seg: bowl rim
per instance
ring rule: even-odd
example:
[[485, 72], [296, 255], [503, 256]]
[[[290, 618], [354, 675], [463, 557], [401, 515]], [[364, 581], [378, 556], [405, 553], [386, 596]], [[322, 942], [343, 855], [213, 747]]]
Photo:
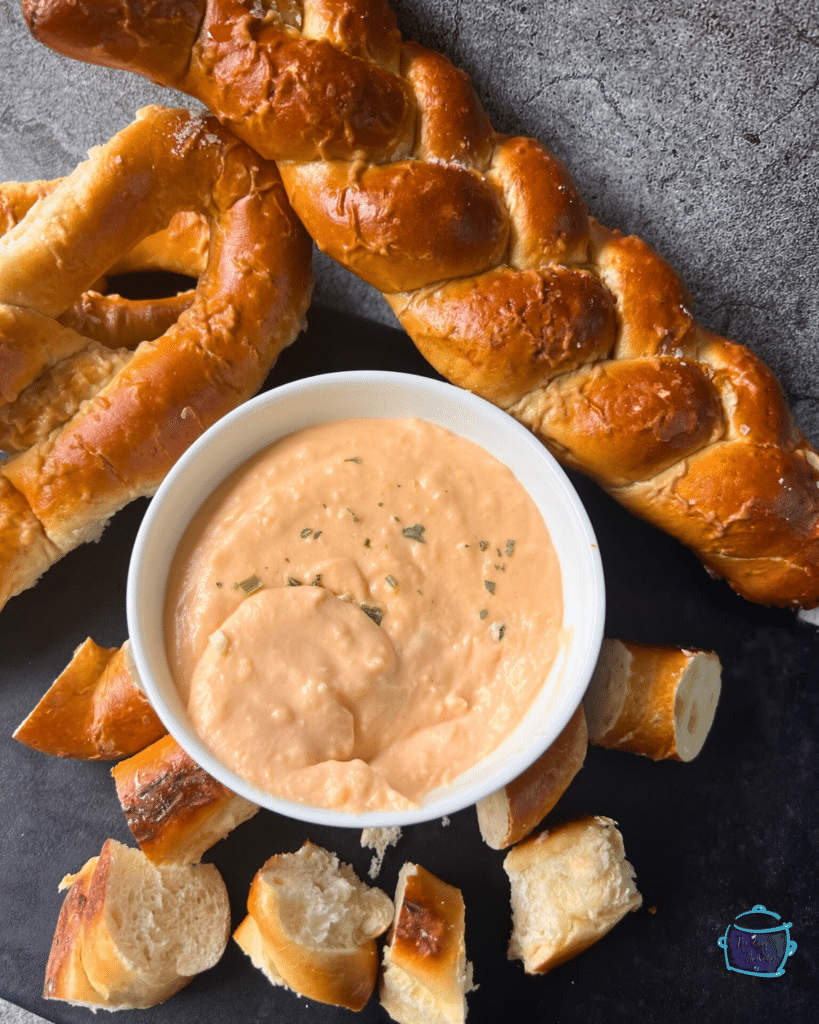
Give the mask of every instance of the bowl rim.
[[[603, 636], [605, 612], [605, 584], [599, 549], [586, 509], [566, 473], [544, 445], [524, 426], [489, 401], [441, 380], [397, 371], [355, 370], [309, 376], [263, 392], [226, 415], [204, 432], [174, 465], [157, 490], [143, 518], [131, 553], [126, 590], [126, 611], [132, 656], [144, 691], [166, 729], [205, 771], [236, 793], [268, 809], [294, 819], [325, 826], [357, 828], [407, 826], [456, 813], [506, 785], [534, 762], [554, 741], [577, 709], [596, 665]], [[204, 454], [215, 445], [220, 445], [247, 420], [264, 415], [271, 407], [297, 399], [314, 398], [327, 390], [354, 385], [374, 390], [373, 395], [391, 385], [426, 392], [430, 399], [464, 411], [463, 429], [469, 429], [471, 415], [490, 420], [515, 444], [530, 450], [525, 454], [543, 462], [558, 497], [567, 505], [580, 544], [580, 565], [591, 596], [587, 627], [579, 650], [575, 636], [562, 655], [577, 662], [571, 684], [556, 686], [556, 714], [550, 714], [550, 728], [508, 757], [501, 768], [489, 773], [490, 787], [484, 777], [451, 792], [431, 796], [417, 808], [406, 810], [376, 810], [359, 814], [289, 801], [255, 788], [218, 760], [170, 703], [155, 675], [170, 679], [160, 628], [156, 630], [156, 601], [147, 601], [146, 594], [157, 587], [157, 562], [159, 558], [163, 610], [168, 569], [179, 540], [202, 502], [229, 474], [277, 440], [301, 428], [298, 424], [251, 445], [242, 445], [241, 454], [220, 462], [216, 470]], [[175, 543], [168, 543], [161, 532], [168, 498], [188, 482], [203, 476], [211, 478], [180, 523], [174, 522]], [[312, 415], [309, 424], [368, 415], [359, 412], [342, 416]], [[393, 418], [414, 416], [435, 423], [429, 415], [400, 410]], [[467, 437], [455, 425], [444, 428]], [[566, 582], [564, 578], [564, 617], [566, 612]], [[466, 437], [488, 450], [487, 445]]]

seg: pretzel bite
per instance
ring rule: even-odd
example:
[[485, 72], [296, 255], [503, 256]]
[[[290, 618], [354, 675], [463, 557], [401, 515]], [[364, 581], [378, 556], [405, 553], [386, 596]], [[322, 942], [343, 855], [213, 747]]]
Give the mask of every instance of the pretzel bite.
[[505, 849], [527, 836], [554, 807], [584, 763], [588, 741], [588, 732], [582, 703], [554, 743], [523, 773], [500, 790], [478, 801], [476, 807], [479, 826], [484, 840], [492, 849]]
[[583, 818], [540, 833], [515, 846], [504, 859], [504, 868], [510, 880], [513, 926], [508, 953], [509, 959], [521, 959], [527, 974], [542, 974], [580, 953], [606, 934], [628, 913], [641, 906], [642, 898], [635, 888], [633, 868], [625, 858], [622, 837], [611, 819], [599, 816]]
[[77, 874], [65, 876], [59, 888], [68, 890], [57, 924], [46, 973], [43, 996], [93, 1008], [118, 1009], [145, 1008], [161, 1003], [184, 987], [197, 974], [215, 965], [223, 953], [230, 935], [230, 910], [225, 885], [215, 866], [152, 865], [142, 853], [108, 839], [98, 857], [91, 858]]
[[[258, 390], [279, 353], [300, 331], [311, 291], [310, 242], [289, 206], [277, 171], [213, 120], [187, 111], [150, 107], [66, 178], [43, 189], [26, 214], [0, 238], [0, 401], [15, 402], [41, 375], [84, 350], [90, 340], [81, 333], [90, 316], [99, 318], [99, 336], [132, 345], [174, 311], [182, 314], [160, 337], [141, 342], [127, 360], [90, 398], [83, 398], [68, 420], [0, 466], [0, 604], [34, 583], [48, 563], [85, 541], [97, 539], [112, 514], [136, 497], [151, 494], [180, 455], [209, 426]], [[143, 325], [138, 310], [116, 298], [81, 299], [104, 275], [123, 267], [147, 266], [153, 261], [168, 269], [201, 272], [194, 297], [148, 307]], [[43, 534], [29, 557], [12, 506], [25, 509], [30, 532]], [[208, 238], [207, 258], [202, 268], [203, 243]]]
[[127, 639], [121, 648], [101, 648], [88, 637], [75, 651], [71, 661], [29, 715], [15, 730], [13, 737], [33, 749], [57, 756], [88, 760], [112, 760], [132, 755], [165, 734], [165, 729], [142, 690]]
[[378, 957], [375, 939], [388, 928], [392, 919], [392, 902], [385, 893], [360, 881], [348, 865], [341, 863], [335, 855], [307, 841], [296, 853], [275, 855], [255, 875], [248, 898], [248, 915], [234, 932], [236, 942], [274, 985], [281, 985], [319, 1002], [360, 1010], [368, 1001], [376, 983]]
[[380, 986], [380, 1002], [392, 1018], [402, 1024], [417, 1024], [418, 1020], [439, 1022], [443, 1024], [463, 1024], [467, 1013], [466, 994], [473, 988], [472, 964], [466, 960], [464, 933], [465, 921], [464, 901], [458, 889], [444, 882], [419, 865], [408, 863], [400, 870], [395, 899], [395, 917], [384, 954]]
[[652, 758], [690, 761], [700, 752], [713, 722], [721, 687], [721, 664], [714, 652], [651, 646], [604, 639], [598, 663], [584, 698], [590, 742], [605, 747], [625, 750]]
[[166, 735], [132, 757], [119, 762], [112, 770], [119, 800], [129, 828], [143, 852], [153, 863], [198, 863], [204, 852], [259, 810], [257, 805], [237, 795], [200, 768], [170, 735]]

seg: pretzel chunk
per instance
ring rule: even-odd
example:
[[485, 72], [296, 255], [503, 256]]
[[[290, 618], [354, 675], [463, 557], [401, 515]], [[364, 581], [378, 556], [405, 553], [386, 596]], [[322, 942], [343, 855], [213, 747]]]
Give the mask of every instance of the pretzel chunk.
[[133, 754], [162, 736], [166, 730], [142, 691], [127, 641], [120, 649], [99, 647], [90, 637], [75, 650], [71, 661], [33, 710], [14, 732], [14, 738], [32, 748], [52, 755], [87, 760], [113, 760]]
[[626, 750], [658, 760], [667, 759], [689, 762], [700, 752], [713, 722], [721, 687], [721, 666], [718, 656], [712, 652], [661, 647], [604, 639], [599, 659], [584, 699], [590, 742], [609, 748]]
[[379, 992], [381, 1004], [393, 1019], [403, 1024], [415, 1024], [419, 1020], [439, 1022], [443, 1024], [463, 1024], [467, 1014], [466, 994], [473, 988], [472, 965], [467, 961], [464, 936], [465, 908], [461, 892], [419, 865], [407, 863], [400, 870], [395, 899], [395, 917], [384, 952]]
[[504, 859], [504, 868], [510, 880], [513, 926], [508, 953], [509, 959], [520, 959], [527, 974], [543, 974], [580, 953], [609, 932], [628, 912], [636, 910], [643, 902], [634, 884], [634, 870], [625, 857], [622, 836], [611, 819], [598, 816], [583, 818], [540, 833], [515, 846]]
[[377, 980], [378, 956], [375, 939], [389, 927], [394, 907], [387, 894], [360, 881], [349, 866], [340, 862], [334, 854], [307, 841], [297, 852], [272, 856], [254, 877], [248, 898], [248, 915], [233, 934], [236, 941], [271, 981], [317, 1001], [358, 1011], [368, 1002]]
[[555, 806], [583, 765], [588, 745], [588, 732], [582, 703], [554, 743], [523, 773], [500, 790], [478, 801], [476, 808], [479, 827], [484, 840], [492, 849], [505, 849], [527, 836]]
[[130, 830], [143, 852], [153, 863], [198, 863], [204, 853], [236, 827], [256, 814], [258, 806], [234, 793], [199, 767], [171, 736], [166, 735], [131, 757], [118, 763], [112, 770], [120, 803]]
[[214, 865], [152, 865], [142, 853], [108, 839], [98, 857], [90, 859], [76, 875], [66, 875], [60, 887], [69, 890], [58, 921], [45, 975], [44, 996], [94, 1008], [118, 1009], [145, 1008], [161, 1003], [184, 987], [193, 976], [215, 965], [223, 953], [230, 935], [230, 909], [225, 884]]

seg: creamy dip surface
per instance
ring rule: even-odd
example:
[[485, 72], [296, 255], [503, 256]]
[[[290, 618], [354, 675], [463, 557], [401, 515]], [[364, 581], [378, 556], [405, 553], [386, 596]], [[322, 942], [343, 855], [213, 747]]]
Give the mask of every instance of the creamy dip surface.
[[548, 673], [562, 641], [563, 600], [559, 565], [548, 531], [535, 504], [508, 468], [473, 443], [422, 420], [359, 419], [314, 426], [281, 440], [245, 464], [218, 489], [195, 516], [175, 556], [165, 606], [166, 643], [171, 670], [196, 731], [215, 756], [251, 784], [282, 798], [353, 813], [411, 807], [493, 751], [519, 723]]

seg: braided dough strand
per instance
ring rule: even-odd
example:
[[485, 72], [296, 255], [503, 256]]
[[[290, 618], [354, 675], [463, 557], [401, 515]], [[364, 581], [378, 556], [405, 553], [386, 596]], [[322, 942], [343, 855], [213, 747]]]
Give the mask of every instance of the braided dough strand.
[[70, 0], [23, 0], [24, 14], [35, 37], [62, 53], [89, 62], [138, 71], [159, 83], [193, 94], [263, 156], [277, 161], [292, 205], [320, 248], [385, 294], [395, 314], [429, 361], [450, 380], [496, 403], [531, 428], [560, 460], [589, 474], [626, 506], [691, 546], [708, 568], [749, 599], [768, 604], [813, 606], [819, 602], [819, 456], [794, 427], [781, 389], [756, 355], [699, 327], [689, 312], [689, 297], [675, 272], [643, 242], [595, 223], [562, 164], [534, 139], [506, 137], [493, 129], [466, 75], [441, 56], [414, 43], [403, 43], [386, 0], [188, 0], [173, 17], [142, 0], [111, 0], [79, 15]]
[[[32, 584], [51, 562], [83, 542], [97, 538], [111, 515], [133, 499], [153, 492], [176, 460], [207, 427], [258, 390], [279, 353], [301, 330], [311, 290], [310, 241], [289, 206], [277, 169], [230, 135], [215, 119], [152, 106], [62, 181], [30, 189], [28, 213], [18, 204], [6, 222], [25, 214], [0, 239], [0, 388], [7, 403], [0, 411], [0, 432], [15, 455], [0, 467], [0, 604]], [[164, 265], [163, 247], [173, 268], [201, 274], [194, 294], [142, 309], [116, 297], [88, 295], [86, 291], [114, 268]], [[109, 346], [125, 340], [134, 345], [146, 331], [153, 339], [137, 344], [134, 352]], [[181, 311], [159, 338], [153, 331]], [[202, 239], [209, 239], [206, 263], [202, 268]], [[80, 330], [57, 323], [68, 315]], [[92, 319], [97, 328], [79, 334]], [[105, 344], [88, 339], [95, 331]]]

